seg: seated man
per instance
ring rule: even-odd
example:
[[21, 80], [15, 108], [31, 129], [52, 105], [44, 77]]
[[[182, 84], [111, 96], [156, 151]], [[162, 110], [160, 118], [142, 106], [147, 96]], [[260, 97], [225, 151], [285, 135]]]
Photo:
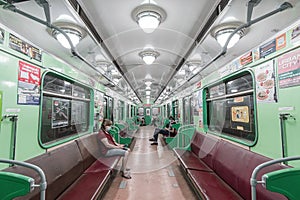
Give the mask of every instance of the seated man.
[[154, 134], [153, 133], [153, 138], [149, 139], [149, 141], [153, 141], [154, 142], [150, 144], [152, 145], [158, 145], [157, 141], [159, 133], [160, 134], [161, 134], [165, 136], [169, 136], [171, 132], [174, 132], [174, 128], [172, 128], [172, 125], [176, 123], [174, 118], [171, 115], [169, 118], [170, 122], [168, 123], [164, 129], [162, 129], [156, 128]]

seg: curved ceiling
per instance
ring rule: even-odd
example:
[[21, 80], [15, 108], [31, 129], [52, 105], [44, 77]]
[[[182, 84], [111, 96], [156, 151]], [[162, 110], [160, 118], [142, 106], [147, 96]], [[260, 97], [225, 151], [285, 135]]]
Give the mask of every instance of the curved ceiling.
[[[149, 1], [137, 0], [124, 1], [120, 0], [78, 0], [26, 1], [18, 0], [9, 2], [18, 9], [30, 14], [39, 19], [47, 21], [43, 8], [37, 4], [49, 3], [51, 23], [65, 21], [75, 23], [85, 29], [87, 35], [81, 40], [76, 49], [83, 59], [78, 58], [60, 45], [52, 36], [44, 25], [13, 12], [2, 6], [0, 14], [0, 23], [44, 50], [62, 59], [90, 77], [94, 81], [98, 81], [134, 101], [147, 103], [147, 96], [146, 91], [150, 91], [150, 102], [157, 100], [167, 91], [179, 92], [200, 80], [221, 67], [238, 56], [258, 45], [299, 18], [300, 6], [299, 0], [289, 1], [293, 6], [293, 8], [277, 14], [251, 26], [244, 37], [233, 47], [227, 50], [227, 53], [211, 64], [206, 66], [222, 49], [210, 33], [213, 28], [219, 24], [236, 21], [247, 23], [247, 4], [252, 1], [242, 0], [191, 0], [187, 1], [177, 0], [168, 1], [164, 0], [151, 0], [150, 3], [161, 7], [166, 13], [166, 18], [153, 33], [146, 33], [140, 28], [132, 16], [133, 10], [140, 5], [149, 3]], [[281, 0], [257, 1], [258, 5], [253, 8], [252, 19], [259, 17], [279, 7], [285, 1]], [[146, 65], [138, 53], [142, 51], [150, 48], [160, 53], [152, 65]], [[150, 81], [150, 90], [145, 84]], [[167, 93], [169, 98], [171, 93]]]

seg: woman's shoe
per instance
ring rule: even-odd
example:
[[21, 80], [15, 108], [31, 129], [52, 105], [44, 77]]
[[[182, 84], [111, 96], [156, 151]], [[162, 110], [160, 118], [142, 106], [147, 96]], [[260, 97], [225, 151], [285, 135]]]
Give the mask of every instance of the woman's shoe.
[[130, 172], [126, 172], [125, 174], [122, 170], [121, 175], [122, 177], [127, 179], [131, 179]]

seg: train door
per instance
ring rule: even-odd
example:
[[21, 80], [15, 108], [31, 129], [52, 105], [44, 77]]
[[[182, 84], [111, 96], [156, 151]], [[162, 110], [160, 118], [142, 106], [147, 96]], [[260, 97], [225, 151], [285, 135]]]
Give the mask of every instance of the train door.
[[112, 121], [113, 121], [113, 98], [109, 97], [110, 96], [105, 96], [104, 99], [104, 118], [109, 119]]
[[120, 120], [124, 120], [124, 112], [125, 106], [124, 105], [124, 101], [120, 101], [119, 99], [118, 104], [118, 120], [117, 118], [118, 122]]
[[176, 121], [177, 119], [178, 121], [179, 116], [178, 115], [179, 113], [178, 100], [176, 100], [172, 102], [172, 115]]
[[146, 125], [149, 125], [151, 122], [152, 117], [151, 116], [151, 111], [150, 107], [148, 107], [144, 109], [145, 111], [144, 115], [145, 113], [145, 121]]
[[188, 96], [190, 97], [185, 97], [183, 100], [183, 124], [193, 124], [193, 112], [191, 104], [192, 102], [192, 96]]
[[166, 111], [168, 112], [166, 113], [168, 118], [171, 114], [170, 104], [168, 102], [166, 110], [167, 109]]
[[160, 108], [159, 107], [155, 107], [153, 108], [152, 109], [152, 120], [151, 124], [157, 126], [158, 124], [157, 125], [159, 114], [160, 116]]

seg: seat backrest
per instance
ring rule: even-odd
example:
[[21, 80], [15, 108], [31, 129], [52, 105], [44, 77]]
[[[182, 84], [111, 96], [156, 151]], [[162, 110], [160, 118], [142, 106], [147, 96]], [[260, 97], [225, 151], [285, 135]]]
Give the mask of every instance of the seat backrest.
[[219, 141], [217, 138], [213, 137], [212, 136], [208, 134], [204, 134], [200, 133], [202, 138], [202, 139], [198, 155], [199, 158], [206, 163], [209, 167], [213, 169], [213, 167], [215, 156], [216, 151]]
[[88, 168], [95, 160], [101, 156], [101, 150], [99, 144], [98, 137], [97, 139], [97, 134], [93, 133], [95, 134], [90, 134], [86, 136], [80, 138], [76, 140], [76, 142], [78, 145], [80, 152], [82, 156], [83, 162], [84, 170]]
[[[238, 146], [224, 140], [220, 140], [216, 150], [213, 167], [213, 170], [228, 184], [236, 191], [245, 199], [251, 199], [251, 190], [250, 181], [251, 175], [253, 171], [256, 166], [271, 159], [260, 155]], [[286, 199], [284, 196], [276, 193], [270, 192], [265, 189], [260, 185], [257, 185], [257, 200], [277, 200]], [[267, 168], [258, 174], [257, 178], [261, 181], [261, 176], [268, 171], [283, 168], [283, 167], [279, 165], [275, 165]]]
[[[83, 169], [82, 158], [80, 152], [76, 143], [72, 142], [68, 144], [31, 159], [27, 160], [26, 162], [39, 166], [44, 172], [46, 176], [47, 186], [46, 195], [46, 199], [55, 199], [68, 187], [83, 173]], [[40, 178], [36, 171], [20, 166], [14, 166], [6, 169], [3, 171], [7, 171], [25, 175], [34, 178], [36, 184], [40, 183]], [[39, 199], [39, 188], [35, 188], [32, 192], [25, 196], [19, 197], [15, 199], [27, 199]]]

